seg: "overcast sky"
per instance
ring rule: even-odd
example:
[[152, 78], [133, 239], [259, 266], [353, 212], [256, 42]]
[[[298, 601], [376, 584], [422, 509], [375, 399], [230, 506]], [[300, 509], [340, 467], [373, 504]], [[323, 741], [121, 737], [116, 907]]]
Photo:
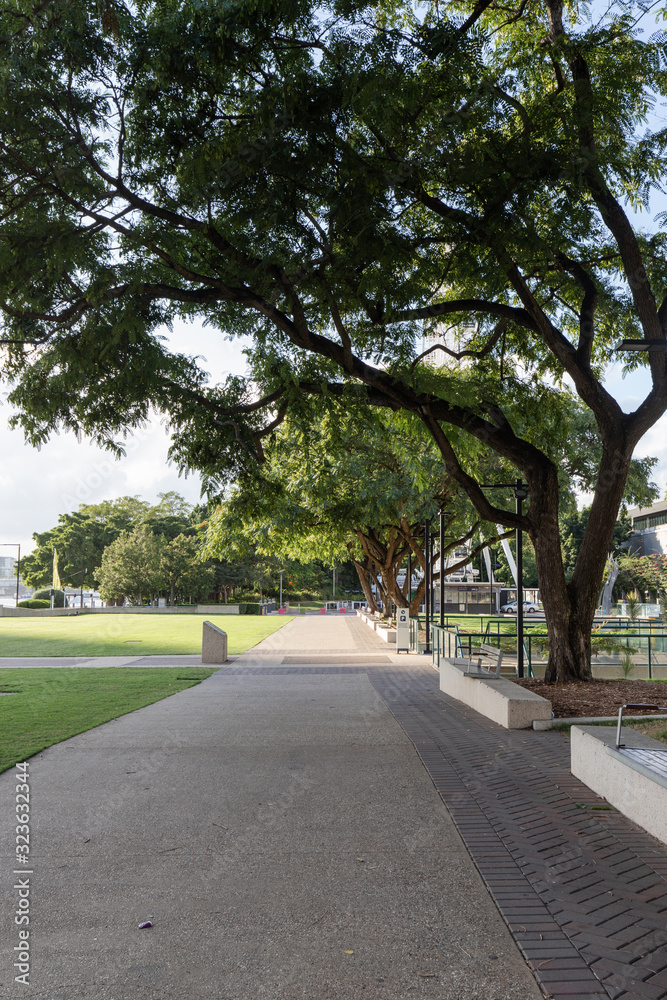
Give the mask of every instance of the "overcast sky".
[[[20, 543], [22, 554], [27, 554], [34, 546], [32, 534], [55, 526], [59, 514], [76, 510], [81, 503], [92, 503], [127, 495], [138, 495], [150, 502], [156, 502], [159, 493], [175, 489], [194, 505], [200, 498], [199, 476], [179, 477], [176, 468], [167, 462], [169, 439], [163, 424], [156, 418], [144, 431], [136, 432], [127, 442], [127, 457], [118, 460], [85, 441], [80, 443], [70, 434], [55, 437], [39, 451], [24, 443], [22, 432], [8, 430], [10, 407], [5, 403], [0, 409], [0, 543]], [[205, 368], [217, 381], [226, 372], [242, 373], [245, 369], [241, 341], [230, 342], [210, 328], [198, 328], [190, 325], [176, 330], [173, 339], [174, 348], [206, 359]], [[637, 450], [637, 456], [654, 455], [660, 459], [654, 477], [663, 495], [667, 486], [667, 418], [663, 418], [644, 438]], [[644, 395], [648, 384], [647, 375], [635, 374], [621, 381], [620, 366], [610, 372], [608, 386], [616, 395], [625, 410], [633, 409]], [[14, 555], [11, 548], [0, 548], [0, 554]]]
[[[9, 429], [8, 422], [12, 412], [7, 402], [4, 388], [0, 410], [0, 543], [20, 543], [22, 556], [34, 549], [33, 532], [45, 531], [55, 525], [59, 514], [76, 510], [81, 503], [93, 503], [128, 495], [138, 495], [150, 502], [157, 502], [159, 493], [176, 490], [194, 505], [200, 500], [200, 476], [179, 477], [177, 469], [166, 461], [170, 440], [163, 422], [157, 417], [143, 430], [136, 431], [126, 442], [127, 456], [119, 460], [84, 440], [80, 444], [72, 433], [55, 436], [39, 450], [25, 444], [22, 431]], [[228, 372], [241, 373], [246, 370], [241, 341], [229, 341], [211, 329], [187, 325], [176, 329], [172, 341], [174, 349], [206, 358], [202, 365], [216, 381]], [[0, 548], [0, 555], [15, 555], [13, 548]]]

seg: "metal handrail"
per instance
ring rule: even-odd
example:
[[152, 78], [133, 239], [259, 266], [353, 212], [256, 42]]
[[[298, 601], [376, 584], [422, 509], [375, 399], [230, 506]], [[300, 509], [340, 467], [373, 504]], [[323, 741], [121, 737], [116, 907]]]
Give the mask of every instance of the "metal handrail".
[[621, 738], [622, 722], [624, 709], [640, 709], [665, 710], [665, 706], [660, 706], [653, 704], [632, 704], [628, 703], [620, 707], [618, 715], [618, 719], [616, 735], [616, 749], [625, 748], [625, 744], [621, 743]]

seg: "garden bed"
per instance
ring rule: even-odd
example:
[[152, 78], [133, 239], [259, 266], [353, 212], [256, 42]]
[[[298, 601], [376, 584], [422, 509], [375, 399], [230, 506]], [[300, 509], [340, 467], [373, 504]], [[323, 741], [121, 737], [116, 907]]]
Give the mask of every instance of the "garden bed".
[[[594, 679], [588, 682], [572, 682], [561, 685], [547, 684], [538, 679], [514, 679], [514, 682], [550, 701], [555, 718], [594, 718], [615, 716], [622, 705], [633, 703], [650, 703], [667, 708], [667, 683], [633, 680]], [[627, 716], [646, 714], [639, 711], [628, 710]]]

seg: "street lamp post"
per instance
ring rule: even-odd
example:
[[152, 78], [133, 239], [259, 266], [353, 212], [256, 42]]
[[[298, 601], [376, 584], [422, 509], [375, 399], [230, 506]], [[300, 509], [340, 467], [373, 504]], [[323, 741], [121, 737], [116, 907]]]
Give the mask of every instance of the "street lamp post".
[[284, 570], [279, 570], [280, 580], [280, 591], [279, 604], [279, 608], [282, 609], [283, 605], [283, 600], [282, 596], [283, 592], [283, 576]]
[[[521, 528], [516, 528], [517, 569], [517, 673], [519, 678], [524, 678], [524, 663], [523, 600], [523, 533]], [[516, 512], [518, 516], [522, 516], [522, 504], [527, 495], [527, 491], [521, 479], [517, 478], [515, 485], [514, 493], [516, 501]]]
[[16, 597], [16, 605], [18, 608], [19, 598], [20, 568], [20, 543], [0, 543], [1, 547], [17, 547], [18, 552], [17, 557], [17, 564]]
[[[522, 529], [517, 527], [516, 532], [517, 604], [517, 675], [522, 678], [524, 674], [523, 598], [523, 536]], [[522, 504], [527, 495], [527, 484], [523, 483], [521, 478], [517, 478], [514, 483], [502, 483], [483, 485], [481, 489], [513, 488], [516, 502], [516, 512], [519, 517], [522, 513]]]
[[431, 576], [430, 553], [430, 526], [428, 520], [425, 524], [424, 550], [425, 570], [425, 602], [426, 624], [426, 632], [425, 655], [431, 654], [430, 641], [430, 617], [431, 613], [430, 600]]
[[440, 507], [439, 516], [439, 546], [440, 550], [439, 559], [440, 583], [440, 613], [439, 620], [441, 628], [444, 628], [444, 576], [443, 556], [444, 550], [444, 510]]

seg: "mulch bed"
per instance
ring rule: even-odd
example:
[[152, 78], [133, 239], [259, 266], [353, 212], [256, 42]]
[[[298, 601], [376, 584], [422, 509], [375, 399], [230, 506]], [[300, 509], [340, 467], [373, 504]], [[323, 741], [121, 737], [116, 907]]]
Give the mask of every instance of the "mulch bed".
[[[588, 682], [573, 682], [562, 685], [546, 684], [540, 679], [521, 679], [513, 681], [551, 701], [555, 718], [594, 717], [609, 717], [617, 715], [620, 706], [630, 703], [652, 703], [664, 708], [664, 713], [667, 714], [667, 683], [633, 680], [594, 679]], [[626, 710], [624, 717], [633, 715], [650, 714], [649, 712]]]

